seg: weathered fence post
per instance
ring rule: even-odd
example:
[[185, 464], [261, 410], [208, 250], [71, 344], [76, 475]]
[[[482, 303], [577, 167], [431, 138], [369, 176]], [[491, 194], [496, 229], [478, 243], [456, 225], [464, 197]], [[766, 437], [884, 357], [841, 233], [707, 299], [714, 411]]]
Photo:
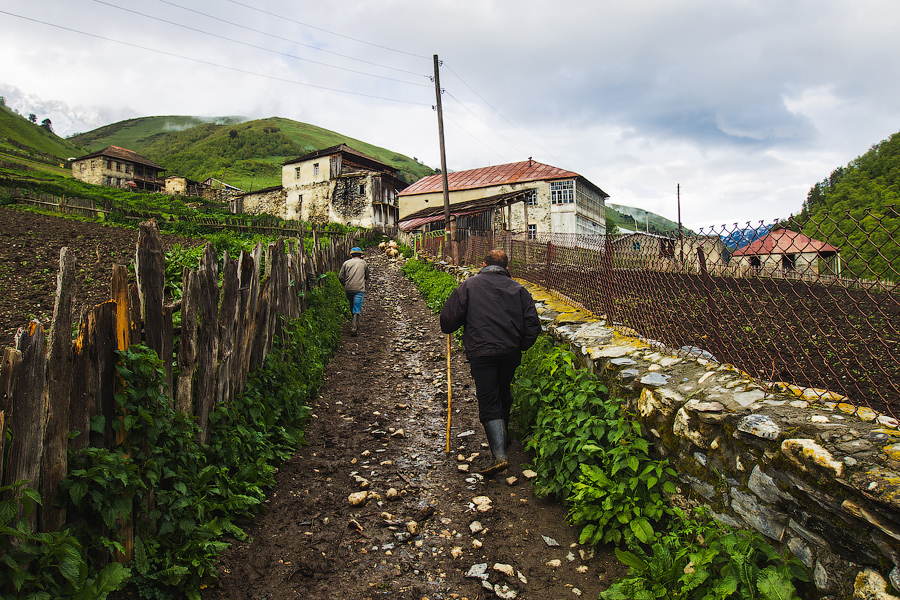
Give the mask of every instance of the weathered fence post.
[[[45, 332], [39, 321], [32, 321], [27, 327], [19, 329], [16, 335], [16, 348], [21, 354], [21, 363], [14, 377], [11, 411], [12, 425], [12, 434], [5, 485], [11, 485], [22, 480], [27, 480], [32, 488], [39, 491], [40, 471], [42, 457], [47, 406]], [[33, 529], [37, 522], [37, 514], [33, 512], [27, 517]], [[19, 518], [25, 517], [24, 512], [20, 509]]]
[[141, 301], [141, 315], [144, 325], [144, 335], [147, 346], [168, 363], [171, 363], [170, 357], [165, 356], [163, 352], [164, 345], [163, 336], [166, 329], [163, 320], [163, 299], [165, 283], [165, 259], [156, 221], [152, 219], [139, 225], [139, 234], [135, 258], [135, 272], [138, 291]]
[[198, 272], [184, 266], [182, 280], [182, 324], [178, 357], [179, 375], [175, 391], [175, 409], [186, 415], [193, 414], [193, 380], [197, 365], [197, 336], [199, 289], [199, 281]]
[[218, 261], [212, 243], [207, 243], [200, 261], [199, 272], [200, 301], [198, 307], [198, 391], [197, 414], [200, 431], [200, 442], [206, 444], [209, 438], [208, 417], [214, 402], [216, 389], [215, 382], [218, 351], [218, 334], [217, 330], [219, 290], [217, 280]]
[[42, 502], [40, 528], [42, 532], [58, 532], [65, 522], [66, 509], [55, 507], [59, 483], [67, 475], [67, 460], [69, 413], [69, 397], [72, 380], [72, 321], [71, 310], [74, 293], [75, 271], [75, 258], [66, 246], [60, 250], [60, 268], [57, 280], [57, 291], [50, 334], [47, 371], [48, 407], [42, 464], [41, 486]]
[[223, 272], [222, 299], [218, 317], [218, 333], [219, 343], [218, 347], [219, 363], [216, 392], [216, 403], [226, 405], [231, 403], [234, 394], [233, 385], [233, 370], [235, 339], [235, 325], [238, 308], [239, 296], [238, 261], [229, 257], [227, 250], [224, 255]]

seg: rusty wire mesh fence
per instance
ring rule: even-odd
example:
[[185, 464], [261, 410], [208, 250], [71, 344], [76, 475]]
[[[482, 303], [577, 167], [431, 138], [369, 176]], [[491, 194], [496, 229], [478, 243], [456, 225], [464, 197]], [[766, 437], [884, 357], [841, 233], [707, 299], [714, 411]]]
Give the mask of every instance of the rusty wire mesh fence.
[[[614, 324], [626, 326], [680, 354], [711, 354], [718, 362], [729, 363], [776, 389], [780, 383], [840, 394], [848, 403], [900, 418], [900, 216], [895, 206], [876, 216], [845, 214], [816, 222], [798, 217], [767, 225], [721, 227], [699, 232], [627, 233], [604, 236], [552, 234], [528, 240], [523, 233], [460, 235], [456, 263], [479, 266], [487, 250], [496, 247], [508, 251], [512, 275], [549, 289]], [[454, 253], [442, 236], [419, 241], [429, 255], [451, 261]]]

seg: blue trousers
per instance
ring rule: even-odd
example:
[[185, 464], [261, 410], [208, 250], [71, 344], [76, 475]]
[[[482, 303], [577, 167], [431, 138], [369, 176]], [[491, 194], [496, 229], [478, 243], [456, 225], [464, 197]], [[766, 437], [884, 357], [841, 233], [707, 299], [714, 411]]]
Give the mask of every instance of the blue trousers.
[[346, 291], [346, 295], [351, 309], [351, 314], [361, 314], [361, 309], [364, 293], [365, 292], [359, 291]]
[[497, 419], [509, 420], [512, 402], [511, 392], [510, 388], [515, 372], [521, 361], [521, 353], [514, 354], [473, 358], [469, 359], [470, 369], [476, 388], [476, 395], [479, 407], [479, 419], [482, 423]]

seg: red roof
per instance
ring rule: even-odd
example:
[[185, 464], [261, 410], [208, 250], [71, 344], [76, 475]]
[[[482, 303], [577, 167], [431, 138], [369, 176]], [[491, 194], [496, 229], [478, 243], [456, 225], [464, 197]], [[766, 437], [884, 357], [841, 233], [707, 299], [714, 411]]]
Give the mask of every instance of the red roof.
[[814, 253], [833, 253], [840, 252], [837, 248], [827, 243], [812, 239], [802, 234], [785, 229], [779, 229], [770, 233], [746, 246], [733, 252], [732, 256], [746, 256], [776, 254]]
[[[551, 180], [580, 178], [591, 186], [596, 187], [577, 173], [530, 160], [520, 162], [447, 173], [449, 191], [474, 189], [507, 184]], [[423, 178], [412, 184], [398, 195], [402, 196], [439, 192], [443, 190], [442, 176], [438, 174]], [[597, 188], [603, 197], [609, 196]]]

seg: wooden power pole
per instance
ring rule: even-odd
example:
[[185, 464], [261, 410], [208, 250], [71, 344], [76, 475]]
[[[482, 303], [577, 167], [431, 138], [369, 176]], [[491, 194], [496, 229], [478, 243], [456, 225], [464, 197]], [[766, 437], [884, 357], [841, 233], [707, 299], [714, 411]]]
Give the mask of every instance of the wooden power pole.
[[442, 112], [441, 93], [439, 77], [439, 68], [440, 62], [437, 54], [433, 55], [434, 63], [434, 76], [436, 99], [436, 108], [438, 119], [438, 127], [441, 165], [443, 192], [445, 227], [445, 244], [449, 243], [454, 264], [458, 264], [457, 249], [456, 227], [455, 220], [451, 224], [450, 215], [450, 206], [444, 137], [443, 116]]

